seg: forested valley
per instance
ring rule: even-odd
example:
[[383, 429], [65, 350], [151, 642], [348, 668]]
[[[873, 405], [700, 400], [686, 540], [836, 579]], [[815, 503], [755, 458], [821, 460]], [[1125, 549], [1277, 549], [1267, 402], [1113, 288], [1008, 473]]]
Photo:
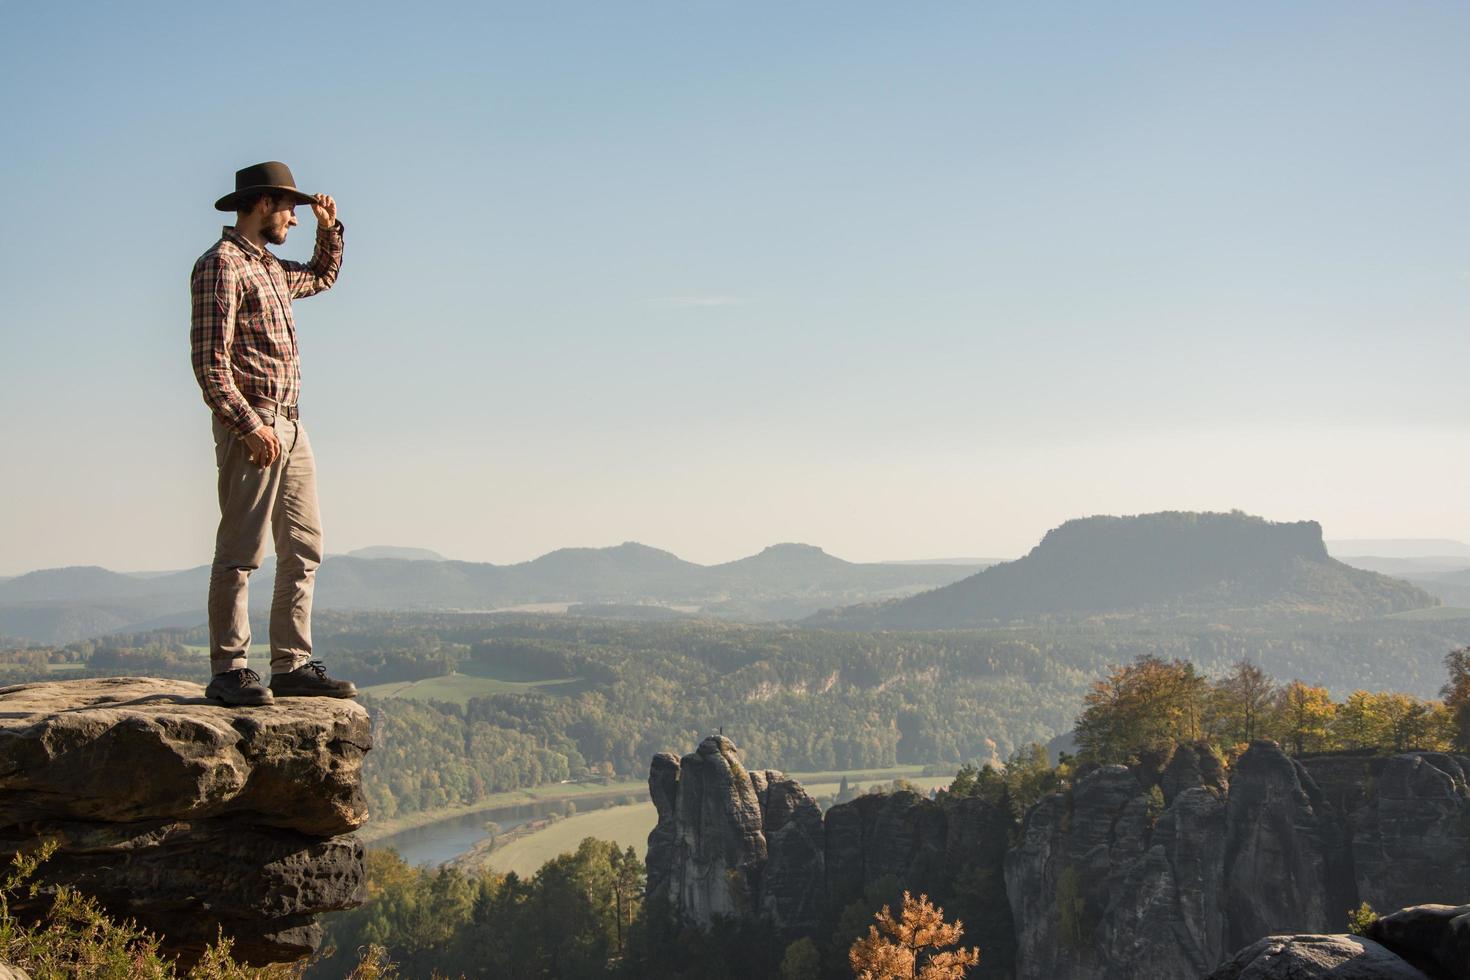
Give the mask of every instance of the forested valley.
[[[521, 615], [334, 613], [317, 617], [318, 653], [336, 673], [356, 679], [376, 720], [375, 749], [368, 757], [366, 780], [375, 815], [380, 819], [481, 800], [490, 794], [554, 781], [615, 776], [642, 779], [653, 753], [690, 747], [706, 734], [723, 729], [755, 765], [794, 771], [999, 761], [1029, 743], [1046, 743], [1070, 727], [1091, 682], [1142, 654], [1191, 662], [1202, 674], [1221, 675], [1243, 659], [1280, 678], [1309, 678], [1339, 699], [1358, 691], [1399, 691], [1433, 698], [1443, 681], [1442, 656], [1459, 645], [1470, 621], [1385, 617], [1349, 623], [1293, 618], [1246, 627], [1094, 622], [984, 630], [862, 633], [704, 621], [636, 623]], [[84, 642], [60, 648], [15, 647], [0, 654], [0, 680], [8, 682], [95, 674], [164, 676], [203, 680], [207, 672], [201, 630], [173, 630]]]
[[[755, 919], [717, 919], [709, 929], [679, 928], [643, 899], [646, 870], [632, 851], [589, 838], [530, 877], [409, 868], [391, 851], [371, 852], [372, 901], [361, 909], [332, 918], [328, 935], [335, 952], [316, 968], [324, 978], [352, 960], [358, 949], [380, 944], [410, 976], [427, 976], [431, 969], [469, 977], [501, 976], [723, 978], [847, 978], [853, 949], [883, 906], [900, 907], [906, 882], [880, 877], [836, 910], [819, 939], [785, 940]], [[1211, 678], [1188, 662], [1145, 655], [1109, 668], [1074, 705], [1076, 755], [1063, 752], [1054, 763], [1040, 743], [1021, 746], [1002, 764], [964, 764], [936, 801], [944, 809], [970, 797], [987, 801], [999, 821], [991, 842], [972, 862], [946, 869], [928, 882], [936, 902], [964, 925], [964, 941], [981, 951], [974, 977], [1007, 977], [1015, 955], [1013, 926], [1000, 871], [1007, 843], [1018, 841], [1026, 811], [1050, 793], [1068, 793], [1077, 781], [1102, 765], [1123, 764], [1157, 785], [1179, 745], [1190, 745], [1220, 773], [1229, 773], [1254, 738], [1275, 738], [1294, 756], [1345, 752], [1366, 765], [1370, 758], [1409, 750], [1470, 751], [1470, 649], [1442, 657], [1440, 698], [1425, 699], [1400, 692], [1356, 692], [1335, 700], [1325, 687], [1300, 680], [1281, 682], [1244, 660]], [[1162, 809], [1165, 800], [1155, 784], [1152, 804]], [[907, 792], [901, 781], [876, 792]]]

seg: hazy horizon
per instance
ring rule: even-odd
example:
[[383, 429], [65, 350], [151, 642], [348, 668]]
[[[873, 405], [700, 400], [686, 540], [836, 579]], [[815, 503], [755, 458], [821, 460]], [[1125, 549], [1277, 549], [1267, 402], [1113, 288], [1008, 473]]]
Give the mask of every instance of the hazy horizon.
[[[328, 552], [391, 542], [504, 565], [560, 548], [639, 541], [709, 565], [782, 541], [806, 541], [853, 562], [1026, 553], [1048, 529], [1082, 515], [1237, 509], [1278, 521], [1319, 520], [1328, 539], [1470, 538], [1463, 382], [1470, 261], [1465, 180], [1470, 134], [1455, 124], [1470, 86], [1470, 7], [1308, 2], [1287, 7], [894, 5], [860, 2], [836, 8], [714, 4], [272, 7], [109, 7], [0, 3], [0, 97], [10, 134], [0, 198], [11, 228], [0, 240], [0, 408], [7, 414], [0, 576], [71, 564], [139, 571], [207, 563], [217, 517], [209, 418], [188, 365], [188, 268], [230, 218], [211, 210], [241, 165], [281, 158], [306, 189], [335, 195], [347, 233], [338, 287], [294, 305], [303, 359], [302, 411], [317, 454]], [[305, 257], [313, 218], [305, 208], [281, 256]], [[290, 11], [287, 40], [266, 43], [250, 25]]]
[[[700, 561], [650, 542], [629, 540], [597, 545], [563, 544], [529, 556], [502, 561], [451, 554], [438, 553], [438, 558], [447, 561], [485, 563], [507, 566], [529, 561], [554, 551], [573, 549], [603, 549], [625, 544], [637, 544], [671, 553], [682, 559], [708, 566], [735, 561], [755, 555], [768, 548], [790, 545], [816, 547], [836, 558], [862, 563], [923, 564], [982, 564], [1010, 561], [1023, 557], [1040, 539], [1039, 535], [1037, 541], [1017, 554], [959, 555], [935, 555], [857, 559], [834, 552], [819, 542], [795, 540], [765, 543], [735, 554], [710, 561]], [[1437, 538], [1407, 539], [1323, 539], [1329, 553], [1341, 557], [1420, 558], [1436, 556], [1447, 558], [1462, 557], [1470, 563], [1470, 543]], [[358, 552], [385, 549], [412, 551], [438, 551], [402, 542], [374, 542], [351, 549], [328, 551], [327, 557], [361, 557]], [[130, 574], [163, 574], [208, 565], [206, 558], [190, 565], [161, 568], [108, 567], [109, 571]], [[11, 577], [33, 571], [69, 567], [65, 565], [44, 565], [17, 571], [0, 571], [0, 577]], [[96, 562], [77, 562], [74, 566], [96, 566]]]

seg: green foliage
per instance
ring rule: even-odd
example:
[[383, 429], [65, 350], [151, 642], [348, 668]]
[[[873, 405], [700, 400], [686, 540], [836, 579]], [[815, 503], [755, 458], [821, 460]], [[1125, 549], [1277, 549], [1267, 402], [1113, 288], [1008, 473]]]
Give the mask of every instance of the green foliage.
[[1073, 732], [1085, 760], [1105, 763], [1124, 762], [1143, 751], [1156, 750], [1200, 739], [1210, 697], [1210, 684], [1192, 663], [1176, 659], [1168, 661], [1150, 654], [1139, 655], [1131, 664], [1114, 668], [1105, 679], [1094, 682], [1084, 701], [1086, 706]]
[[788, 945], [780, 965], [780, 980], [809, 980], [819, 975], [821, 963], [819, 950], [814, 942], [808, 938], [802, 938]]
[[[1238, 662], [1226, 676], [1214, 681], [1197, 674], [1191, 664], [1142, 655], [1129, 665], [1114, 668], [1107, 678], [1094, 684], [1073, 732], [1087, 761], [1105, 763], [1137, 761], [1143, 754], [1167, 754], [1173, 746], [1201, 738], [1228, 756], [1244, 749], [1247, 739], [1272, 738], [1295, 751], [1374, 749], [1388, 753], [1413, 749], [1449, 751], [1459, 736], [1456, 714], [1450, 705], [1396, 692], [1353, 691], [1341, 704], [1333, 704], [1327, 690], [1296, 680], [1282, 688], [1251, 663]], [[1455, 663], [1451, 663], [1452, 682], [1445, 691], [1455, 690]]]
[[1298, 754], [1308, 751], [1318, 751], [1332, 742], [1332, 726], [1337, 709], [1326, 689], [1308, 685], [1300, 680], [1294, 680], [1279, 692], [1275, 720], [1283, 744]]
[[1088, 942], [1087, 929], [1085, 924], [1086, 902], [1081, 887], [1080, 878], [1074, 866], [1067, 865], [1058, 876], [1056, 887], [1056, 901], [1059, 918], [1058, 934], [1064, 944], [1073, 949], [1084, 949]]
[[958, 770], [947, 791], [957, 797], [968, 797], [976, 794], [978, 773], [975, 765], [967, 763]]
[[898, 878], [891, 874], [885, 874], [866, 884], [861, 893], [845, 904], [840, 912], [829, 944], [827, 961], [836, 964], [846, 964], [847, 952], [855, 941], [866, 933], [874, 915], [883, 907], [901, 903], [902, 888]]
[[[1332, 690], [1400, 688], [1425, 693], [1440, 687], [1444, 652], [1460, 640], [1454, 623], [1383, 620], [1341, 623], [1285, 617], [1236, 626], [1110, 622], [1059, 623], [993, 630], [868, 634], [691, 620], [667, 623], [627, 623], [563, 617], [517, 617], [430, 613], [323, 613], [313, 622], [318, 649], [337, 673], [367, 683], [433, 678], [445, 688], [458, 679], [507, 687], [453, 703], [365, 697], [374, 715], [377, 748], [364, 760], [365, 787], [374, 816], [385, 818], [482, 801], [492, 794], [607, 771], [642, 776], [653, 753], [689, 748], [722, 725], [753, 765], [791, 770], [849, 770], [951, 759], [995, 760], [1068, 727], [1090, 681], [1144, 654], [1165, 664], [1192, 663], [1198, 675], [1227, 675], [1245, 660], [1283, 676], [1312, 676]], [[201, 679], [207, 670], [202, 631], [175, 629], [53, 648], [0, 651], [0, 680], [8, 669], [45, 676], [52, 667], [87, 664], [89, 673], [149, 673]], [[1227, 750], [1267, 725], [1209, 696], [1183, 713], [1138, 719], [1141, 737], [1104, 738], [1097, 755], [1125, 759], [1145, 743], [1201, 730]], [[1299, 730], [1300, 752], [1337, 744], [1309, 725]], [[1273, 736], [1290, 742], [1292, 729], [1281, 726]]]
[[[301, 966], [279, 965], [258, 968], [241, 965], [231, 958], [232, 941], [222, 934], [185, 973], [159, 950], [159, 940], [130, 921], [118, 922], [106, 914], [96, 901], [67, 886], [54, 887], [49, 912], [37, 923], [24, 922], [12, 912], [16, 899], [35, 900], [41, 893], [36, 871], [55, 853], [56, 843], [48, 841], [32, 854], [16, 853], [0, 888], [0, 960], [26, 970], [33, 980], [72, 980], [81, 976], [94, 980], [292, 980], [301, 976]], [[357, 961], [345, 963], [335, 975], [353, 980], [392, 980], [397, 975], [381, 950], [369, 947]]]
[[424, 976], [434, 969], [451, 976], [584, 978], [606, 976], [640, 940], [645, 871], [634, 850], [588, 837], [574, 851], [549, 860], [530, 878], [489, 873], [473, 878], [449, 867], [432, 870], [410, 867], [391, 849], [368, 852], [368, 900], [361, 908], [327, 917], [328, 943], [338, 951], [311, 969], [309, 977], [338, 978], [346, 952], [371, 943], [381, 945], [408, 976]]
[[1008, 759], [1002, 775], [1007, 799], [1014, 816], [1018, 822], [1027, 809], [1044, 797], [1061, 789], [1067, 773], [1065, 769], [1051, 766], [1044, 746], [1038, 743], [1032, 743], [1019, 749]]
[[1368, 927], [1378, 920], [1379, 916], [1368, 902], [1363, 902], [1357, 909], [1348, 911], [1348, 933], [1366, 937]]
[[1450, 712], [1442, 703], [1422, 701], [1405, 694], [1389, 692], [1374, 692], [1354, 691], [1337, 709], [1330, 730], [1332, 746], [1350, 749], [1371, 748], [1397, 752], [1413, 749], [1448, 750], [1454, 739], [1454, 722]]
[[1452, 734], [1454, 746], [1458, 751], [1470, 752], [1470, 648], [1460, 648], [1446, 655], [1445, 662], [1448, 678], [1440, 693], [1450, 717], [1453, 728]]
[[1146, 818], [1151, 828], [1155, 824], [1165, 809], [1165, 799], [1161, 788], [1157, 785], [1151, 785], [1146, 795]]

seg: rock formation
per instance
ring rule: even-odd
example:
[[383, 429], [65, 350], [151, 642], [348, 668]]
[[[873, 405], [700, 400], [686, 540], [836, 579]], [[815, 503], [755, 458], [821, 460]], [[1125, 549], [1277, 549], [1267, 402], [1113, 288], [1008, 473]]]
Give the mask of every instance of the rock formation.
[[[1470, 798], [1463, 781], [1464, 762], [1436, 753], [1411, 753], [1384, 760], [1358, 757], [1297, 761], [1273, 743], [1257, 741], [1237, 762], [1227, 781], [1200, 768], [1201, 750], [1180, 748], [1156, 784], [1147, 772], [1109, 766], [1080, 778], [1071, 792], [1044, 799], [1026, 815], [1021, 842], [1006, 858], [1007, 889], [1017, 927], [1019, 978], [1161, 978], [1203, 975], [1236, 950], [1274, 933], [1326, 933], [1345, 924], [1347, 912], [1364, 900], [1381, 909], [1470, 895]], [[1318, 785], [1311, 772], [1318, 764], [1330, 780], [1331, 792]]]
[[1289, 758], [1272, 742], [1258, 742], [1239, 759], [1231, 780], [1225, 860], [1226, 887], [1227, 951], [1273, 932], [1330, 928], [1345, 920], [1347, 910], [1358, 905], [1353, 889], [1349, 851], [1340, 815], [1334, 811], [1301, 762]]
[[[968, 903], [968, 940], [989, 929], [980, 973], [1029, 980], [1171, 980], [1205, 975], [1230, 959], [1246, 978], [1267, 962], [1377, 956], [1370, 941], [1298, 937], [1259, 948], [1251, 959], [1230, 954], [1269, 935], [1327, 933], [1344, 926], [1349, 911], [1365, 900], [1380, 909], [1470, 897], [1470, 759], [1436, 753], [1408, 753], [1387, 759], [1351, 754], [1293, 760], [1273, 742], [1255, 742], [1228, 773], [1206, 746], [1183, 746], [1139, 767], [1107, 766], [1082, 774], [1068, 791], [1043, 798], [1016, 827], [1007, 808], [972, 798], [931, 800], [906, 792], [861, 797], [820, 814], [800, 786], [769, 771], [747, 777], [729, 740], [712, 737], [681, 761], [665, 754], [655, 758], [649, 784], [660, 815], [648, 852], [649, 889], [688, 922], [708, 923], [714, 914], [763, 916], [787, 936], [808, 935], [824, 943], [843, 908], [884, 876], [942, 902]], [[1434, 934], [1470, 944], [1470, 914]], [[1401, 954], [1406, 942], [1388, 934], [1395, 916], [1370, 939]], [[1397, 958], [1437, 977], [1419, 958]]]
[[[315, 916], [361, 902], [364, 880], [363, 846], [350, 834], [368, 819], [360, 782], [361, 760], [371, 744], [368, 714], [356, 702], [317, 698], [282, 699], [267, 708], [223, 708], [205, 700], [200, 684], [145, 678], [109, 678], [0, 687], [0, 853], [32, 849], [51, 839], [59, 846], [37, 875], [46, 886], [68, 885], [97, 898], [108, 911], [163, 936], [163, 949], [188, 963], [222, 931], [235, 940], [234, 955], [253, 964], [293, 960], [314, 951], [322, 935]], [[21, 913], [42, 914], [48, 901], [45, 891]]]
[[1367, 935], [1432, 975], [1442, 977], [1446, 980], [1470, 980], [1470, 906], [1424, 905], [1405, 909], [1380, 918], [1367, 927]]
[[785, 930], [800, 931], [814, 927], [823, 905], [821, 811], [798, 783], [773, 770], [746, 772], [733, 743], [722, 736], [711, 736], [681, 760], [667, 753], [654, 757], [648, 784], [660, 819], [649, 839], [647, 890], [651, 900], [664, 902], [681, 919], [706, 926], [717, 916], [768, 916]]
[[1352, 860], [1359, 896], [1378, 909], [1395, 909], [1437, 898], [1470, 899], [1470, 759], [1435, 753], [1416, 753], [1383, 760], [1370, 770], [1374, 791], [1365, 804], [1351, 812]]
[[1208, 976], [1207, 980], [1369, 980], [1434, 980], [1390, 950], [1369, 939], [1352, 935], [1335, 934], [1331, 935], [1277, 935], [1263, 938], [1240, 951]]
[[1470, 980], [1470, 906], [1427, 905], [1404, 909], [1377, 920], [1366, 928], [1367, 935], [1276, 935], [1263, 938], [1236, 953], [1206, 980], [1297, 980], [1301, 978], [1325, 977], [1359, 980]]

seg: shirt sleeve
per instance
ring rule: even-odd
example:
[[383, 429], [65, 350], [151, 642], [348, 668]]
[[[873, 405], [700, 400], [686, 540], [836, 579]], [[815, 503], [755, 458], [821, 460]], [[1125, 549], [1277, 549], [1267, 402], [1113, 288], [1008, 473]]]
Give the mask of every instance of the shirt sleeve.
[[192, 367], [206, 403], [227, 426], [243, 438], [262, 426], [261, 420], [239, 390], [231, 372], [230, 348], [234, 333], [238, 291], [236, 273], [215, 253], [209, 253], [196, 262], [191, 278], [192, 309], [191, 326]]
[[343, 224], [339, 221], [329, 228], [318, 227], [313, 255], [308, 263], [284, 260], [280, 262], [293, 299], [312, 295], [331, 288], [337, 277], [343, 254], [344, 230]]

